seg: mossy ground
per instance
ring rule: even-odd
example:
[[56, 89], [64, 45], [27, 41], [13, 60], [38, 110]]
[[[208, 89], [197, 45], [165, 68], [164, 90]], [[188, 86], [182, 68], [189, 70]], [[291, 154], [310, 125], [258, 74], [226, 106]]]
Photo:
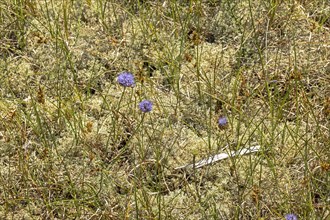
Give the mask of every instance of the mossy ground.
[[[311, 1], [109, 1], [95, 0], [77, 1], [35, 0], [13, 1], [0, 2], [0, 71], [1, 75], [0, 126], [0, 218], [5, 219], [283, 219], [286, 213], [295, 213], [302, 219], [328, 219], [330, 215], [329, 151], [330, 85], [330, 6], [328, 1], [315, 0]], [[261, 146], [261, 151], [255, 154], [234, 157], [200, 169], [181, 171], [175, 168], [215, 154], [249, 147], [257, 144]], [[136, 76], [136, 85], [132, 88], [122, 88], [115, 80], [121, 71], [130, 71]], [[154, 107], [152, 112], [144, 114], [139, 111], [138, 104], [143, 99], [153, 100]], [[230, 124], [223, 131], [216, 126], [219, 116], [226, 116]]]

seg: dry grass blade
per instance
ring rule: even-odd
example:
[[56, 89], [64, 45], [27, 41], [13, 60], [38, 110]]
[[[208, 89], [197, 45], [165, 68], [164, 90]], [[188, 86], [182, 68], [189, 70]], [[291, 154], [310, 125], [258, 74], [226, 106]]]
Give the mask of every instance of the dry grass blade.
[[237, 151], [230, 151], [232, 152], [228, 154], [226, 153], [222, 153], [211, 156], [205, 159], [203, 159], [193, 164], [184, 165], [184, 166], [177, 167], [174, 169], [184, 169], [197, 168], [201, 168], [208, 165], [211, 165], [221, 160], [228, 159], [226, 158], [242, 155], [248, 154], [252, 153], [257, 152], [260, 150], [260, 146], [258, 145], [247, 148], [242, 148], [241, 150]]

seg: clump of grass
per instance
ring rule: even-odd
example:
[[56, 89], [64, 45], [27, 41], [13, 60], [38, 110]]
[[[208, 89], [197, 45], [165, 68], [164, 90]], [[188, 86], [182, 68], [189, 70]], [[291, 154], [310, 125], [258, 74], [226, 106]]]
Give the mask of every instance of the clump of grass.
[[[0, 3], [0, 70], [1, 74], [0, 129], [0, 216], [4, 219], [36, 218], [85, 219], [93, 218], [118, 219], [323, 219], [329, 218], [329, 129], [330, 99], [328, 51], [330, 34], [329, 29], [329, 5], [323, 0], [286, 2], [280, 1], [106, 1], [98, 0], [76, 1], [50, 1], [4, 1]], [[232, 157], [225, 161], [198, 169], [174, 169], [221, 152], [235, 151], [257, 144], [262, 148], [257, 154]]]

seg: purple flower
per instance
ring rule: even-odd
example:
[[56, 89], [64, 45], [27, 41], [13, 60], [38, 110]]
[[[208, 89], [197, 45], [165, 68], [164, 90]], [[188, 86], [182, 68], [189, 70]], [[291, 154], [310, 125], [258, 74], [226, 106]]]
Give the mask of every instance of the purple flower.
[[225, 117], [220, 117], [218, 120], [218, 124], [219, 128], [223, 129], [224, 128], [227, 126], [228, 122], [227, 118]]
[[286, 220], [298, 220], [298, 217], [294, 214], [293, 214], [289, 213], [291, 214], [286, 214], [285, 217]]
[[139, 103], [139, 108], [141, 111], [147, 113], [145, 112], [150, 112], [152, 110], [153, 104], [151, 101], [147, 100], [143, 100], [143, 101]]
[[135, 82], [133, 74], [128, 72], [123, 72], [120, 74], [119, 75], [117, 79], [117, 82], [121, 85], [125, 87], [133, 87]]

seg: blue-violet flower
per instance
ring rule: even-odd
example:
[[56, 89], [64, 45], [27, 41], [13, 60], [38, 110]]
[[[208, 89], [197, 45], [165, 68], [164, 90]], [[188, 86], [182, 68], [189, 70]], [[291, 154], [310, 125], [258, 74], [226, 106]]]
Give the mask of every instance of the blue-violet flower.
[[139, 108], [141, 111], [147, 113], [145, 112], [150, 112], [152, 110], [153, 104], [151, 101], [147, 100], [143, 100], [143, 101], [139, 103]]
[[227, 118], [225, 117], [220, 117], [218, 120], [218, 126], [221, 128], [225, 128], [227, 126], [228, 122]]
[[291, 214], [286, 214], [285, 217], [286, 220], [298, 220], [298, 218], [295, 214], [289, 213]]
[[117, 82], [121, 85], [125, 87], [133, 87], [135, 82], [133, 74], [128, 72], [123, 72], [120, 74], [119, 75], [117, 79]]

